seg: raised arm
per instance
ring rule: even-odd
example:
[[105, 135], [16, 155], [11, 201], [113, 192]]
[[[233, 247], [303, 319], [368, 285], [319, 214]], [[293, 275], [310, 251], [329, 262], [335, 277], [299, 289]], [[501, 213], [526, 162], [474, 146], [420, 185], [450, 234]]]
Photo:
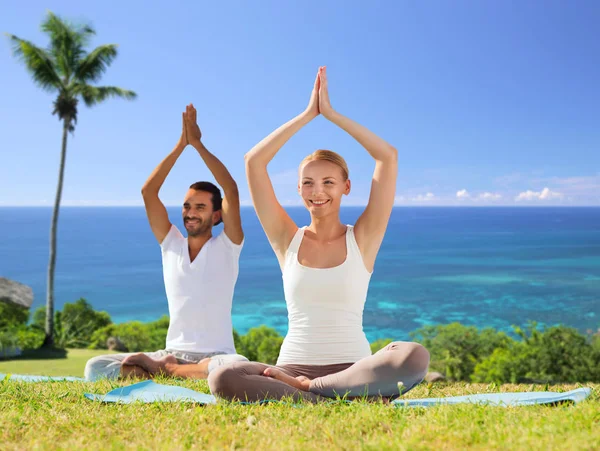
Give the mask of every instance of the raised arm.
[[394, 203], [398, 168], [397, 151], [394, 147], [361, 125], [333, 110], [329, 101], [326, 68], [322, 67], [320, 71], [321, 84], [319, 94], [319, 106], [321, 114], [329, 120], [347, 132], [363, 146], [375, 160], [375, 166], [368, 205], [355, 224], [355, 236], [368, 270], [372, 271], [376, 257], [384, 237]]
[[191, 103], [186, 109], [185, 118], [188, 139], [190, 144], [196, 149], [216, 180], [217, 184], [221, 186], [224, 192], [221, 214], [224, 226], [224, 232], [231, 241], [236, 244], [241, 244], [244, 237], [241, 221], [239, 194], [237, 184], [227, 169], [221, 161], [207, 149], [201, 141], [201, 132], [197, 123], [197, 111]]
[[169, 232], [171, 225], [166, 209], [159, 197], [159, 191], [170, 171], [188, 143], [185, 124], [185, 112], [182, 116], [182, 133], [178, 143], [168, 156], [156, 167], [144, 184], [141, 191], [145, 206], [146, 212], [152, 232], [160, 244]]
[[309, 103], [305, 111], [277, 129], [251, 149], [245, 156], [245, 163], [247, 179], [251, 198], [258, 217], [282, 268], [288, 246], [297, 230], [296, 225], [277, 200], [267, 169], [268, 163], [272, 160], [279, 150], [290, 138], [319, 114], [318, 103], [318, 95], [319, 79], [317, 75]]

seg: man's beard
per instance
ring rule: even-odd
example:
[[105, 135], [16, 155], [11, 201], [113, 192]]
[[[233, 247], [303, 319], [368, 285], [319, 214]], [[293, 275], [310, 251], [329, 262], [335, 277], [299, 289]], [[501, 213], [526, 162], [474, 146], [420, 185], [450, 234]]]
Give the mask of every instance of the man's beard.
[[188, 236], [193, 237], [205, 235], [211, 230], [210, 223], [204, 221], [200, 219], [197, 225], [194, 225], [192, 229], [188, 228], [186, 223], [188, 218], [184, 218], [184, 224], [188, 234]]

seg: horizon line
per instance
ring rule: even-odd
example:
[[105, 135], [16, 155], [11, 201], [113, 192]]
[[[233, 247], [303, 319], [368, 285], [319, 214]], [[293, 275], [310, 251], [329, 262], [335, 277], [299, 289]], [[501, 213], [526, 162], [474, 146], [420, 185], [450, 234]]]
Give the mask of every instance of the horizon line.
[[[524, 208], [528, 207], [541, 208], [600, 208], [600, 204], [592, 205], [565, 205], [535, 204], [495, 205], [491, 204], [483, 205], [458, 205], [436, 204], [430, 204], [426, 205], [422, 204], [402, 204], [398, 205], [394, 205], [393, 208], [429, 208], [433, 207], [438, 208]], [[137, 204], [123, 205], [116, 204], [78, 205], [60, 205], [60, 208], [144, 208], [144, 205]], [[54, 208], [54, 205], [4, 205], [0, 204], [0, 208]], [[302, 205], [292, 204], [281, 204], [282, 207], [289, 208], [306, 208]], [[341, 208], [364, 208], [368, 205], [341, 205]], [[181, 205], [165, 204], [165, 208], [181, 208]], [[253, 205], [241, 205], [240, 209], [253, 208]]]

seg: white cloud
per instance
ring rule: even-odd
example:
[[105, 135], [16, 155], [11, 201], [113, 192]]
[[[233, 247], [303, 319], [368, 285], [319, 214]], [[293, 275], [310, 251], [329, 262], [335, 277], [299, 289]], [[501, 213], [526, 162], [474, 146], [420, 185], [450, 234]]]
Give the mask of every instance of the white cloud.
[[456, 193], [456, 197], [459, 198], [469, 198], [470, 196], [470, 195], [466, 189], [462, 189], [464, 190], [461, 190]]
[[[495, 178], [494, 182], [498, 187], [506, 188], [503, 199], [515, 204], [529, 202], [555, 202], [559, 201], [573, 205], [589, 206], [594, 205], [600, 205], [600, 172], [593, 173], [588, 175], [579, 175], [563, 177], [545, 175], [544, 171], [539, 170], [528, 173], [515, 173]], [[545, 187], [539, 191], [525, 190], [528, 185]]]
[[563, 197], [563, 194], [557, 192], [553, 192], [548, 189], [550, 188], [545, 187], [542, 191], [540, 195], [540, 199], [544, 199], [561, 198]]
[[497, 193], [485, 192], [483, 193], [481, 193], [478, 197], [478, 199], [485, 200], [498, 200], [502, 198], [502, 195]]
[[549, 188], [545, 187], [542, 191], [538, 192], [533, 191], [529, 190], [524, 192], [519, 193], [519, 195], [515, 197], [515, 201], [520, 202], [518, 201], [523, 201], [546, 200], [559, 199], [563, 198], [563, 194], [556, 192], [551, 191]]

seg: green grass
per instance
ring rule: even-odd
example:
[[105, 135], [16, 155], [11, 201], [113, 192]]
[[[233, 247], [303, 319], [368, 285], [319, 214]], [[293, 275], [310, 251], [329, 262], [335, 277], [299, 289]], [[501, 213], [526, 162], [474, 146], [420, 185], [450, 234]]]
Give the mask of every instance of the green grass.
[[14, 360], [0, 360], [0, 373], [27, 374], [54, 376], [72, 376], [83, 377], [83, 371], [87, 360], [95, 356], [110, 353], [110, 351], [103, 350], [71, 349], [67, 351], [66, 358], [50, 358], [47, 352], [37, 351]]
[[[465, 449], [600, 449], [600, 384], [585, 384], [595, 389], [590, 399], [576, 405], [538, 406], [507, 408], [462, 405], [420, 409], [395, 408], [381, 403], [356, 402], [351, 404], [307, 405], [296, 407], [280, 404], [249, 406], [224, 403], [214, 406], [168, 403], [124, 405], [102, 404], [84, 399], [83, 392], [105, 393], [126, 383], [105, 381], [93, 383], [67, 382], [37, 383], [30, 384], [13, 381], [0, 382], [0, 448], [4, 450], [37, 448], [54, 449], [84, 448], [89, 449], [217, 449], [227, 448], [250, 449], [262, 448], [275, 449]], [[70, 351], [67, 359], [37, 361], [37, 368], [31, 361], [23, 360], [0, 363], [0, 372], [24, 373], [27, 368], [30, 374], [64, 374], [81, 375], [84, 359], [99, 353], [92, 351]], [[446, 396], [503, 391], [518, 391], [545, 390], [543, 386], [450, 383], [446, 384], [421, 385], [407, 394], [407, 398]], [[203, 392], [209, 392], [205, 381], [160, 380], [161, 383], [182, 385]], [[558, 385], [547, 388], [552, 391], [567, 391], [580, 385]]]

